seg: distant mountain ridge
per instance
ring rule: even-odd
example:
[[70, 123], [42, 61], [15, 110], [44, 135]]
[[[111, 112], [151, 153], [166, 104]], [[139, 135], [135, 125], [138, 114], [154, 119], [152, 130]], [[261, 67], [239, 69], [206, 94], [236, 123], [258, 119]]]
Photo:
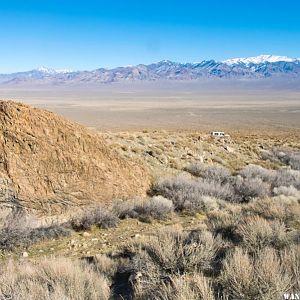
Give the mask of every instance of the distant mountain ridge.
[[201, 62], [193, 63], [179, 63], [166, 60], [147, 65], [141, 64], [134, 66], [119, 67], [111, 69], [100, 68], [90, 71], [80, 71], [58, 70], [42, 67], [31, 71], [8, 74], [0, 74], [0, 83], [3, 85], [26, 84], [53, 84], [57, 85], [64, 84], [106, 83], [125, 81], [146, 81], [169, 80], [198, 80], [212, 78], [237, 79], [241, 79], [245, 78], [249, 79], [256, 78], [254, 79], [277, 77], [300, 78], [300, 58], [290, 58], [286, 56], [261, 55], [254, 57], [229, 59], [221, 62], [213, 60], [205, 60]]
[[229, 59], [222, 62], [229, 65], [245, 64], [247, 65], [254, 64], [272, 63], [283, 62], [299, 62], [300, 60], [299, 58], [292, 58], [285, 56], [265, 55], [259, 55], [259, 56], [243, 58], [239, 58]]

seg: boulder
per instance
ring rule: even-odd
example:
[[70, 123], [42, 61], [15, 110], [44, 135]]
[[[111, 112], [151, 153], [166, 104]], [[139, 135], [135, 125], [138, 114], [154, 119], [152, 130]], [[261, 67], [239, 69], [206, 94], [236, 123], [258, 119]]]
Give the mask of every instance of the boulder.
[[150, 184], [150, 177], [145, 167], [133, 161], [126, 159], [109, 149], [104, 140], [99, 133], [86, 128], [48, 111], [28, 106], [23, 104], [10, 101], [0, 101], [0, 203], [1, 208], [10, 206], [23, 208], [34, 211], [39, 214], [53, 215], [74, 207], [79, 207], [90, 204], [107, 202], [117, 198], [125, 198], [145, 194]]

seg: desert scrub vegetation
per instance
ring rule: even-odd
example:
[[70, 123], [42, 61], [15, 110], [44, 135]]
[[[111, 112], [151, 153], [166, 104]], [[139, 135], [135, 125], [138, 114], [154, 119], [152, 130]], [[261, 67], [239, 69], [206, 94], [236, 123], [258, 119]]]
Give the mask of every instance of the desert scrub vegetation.
[[177, 211], [185, 210], [191, 207], [202, 209], [203, 196], [208, 196], [216, 199], [240, 203], [247, 203], [253, 199], [284, 195], [285, 196], [292, 196], [299, 201], [300, 179], [300, 171], [284, 168], [277, 170], [269, 170], [259, 166], [253, 165], [249, 165], [238, 172], [232, 173], [223, 167], [209, 166], [202, 164], [193, 164], [183, 169], [193, 175], [193, 177], [183, 173], [174, 177], [163, 178], [153, 185], [152, 190], [152, 195], [161, 195], [166, 198], [172, 200]]
[[[133, 244], [125, 250], [130, 254], [130, 266], [135, 279], [132, 283], [135, 299], [171, 299], [173, 292], [177, 293], [176, 299], [185, 299], [180, 297], [180, 289], [178, 285], [181, 281], [185, 286], [185, 295], [195, 295], [199, 292], [205, 297], [212, 293], [209, 281], [202, 276], [202, 272], [209, 274], [217, 272], [219, 260], [225, 246], [221, 238], [213, 235], [207, 231], [198, 231], [184, 232], [178, 229], [169, 229], [158, 233], [157, 235], [145, 238], [140, 241]], [[195, 278], [185, 282], [184, 278], [188, 279], [188, 273]]]
[[73, 230], [78, 231], [87, 230], [91, 229], [92, 226], [96, 226], [99, 228], [103, 228], [105, 229], [117, 226], [117, 225], [119, 221], [118, 217], [112, 212], [106, 209], [101, 206], [96, 206], [96, 207], [85, 209], [83, 212], [76, 216], [71, 219], [66, 225], [69, 225]]
[[268, 248], [261, 249], [255, 256], [250, 256], [246, 251], [239, 248], [236, 248], [224, 261], [223, 269], [219, 279], [225, 298], [230, 299], [246, 299], [250, 300], [255, 299], [281, 299], [282, 295], [288, 291], [289, 291], [295, 280], [291, 270], [287, 270], [279, 256], [274, 249]]
[[267, 220], [277, 220], [286, 224], [287, 228], [296, 228], [294, 229], [300, 228], [300, 206], [297, 200], [292, 196], [279, 196], [281, 197], [276, 196], [271, 198], [257, 199], [250, 201], [247, 205], [242, 208], [243, 214], [252, 215], [257, 215]]
[[262, 159], [272, 161], [270, 162], [280, 163], [289, 166], [293, 169], [296, 170], [300, 170], [300, 152], [294, 151], [290, 149], [286, 149], [274, 148], [272, 150], [268, 151], [264, 150], [261, 154]]
[[17, 248], [26, 248], [33, 244], [43, 240], [52, 239], [63, 237], [70, 235], [70, 230], [62, 226], [58, 225], [43, 226], [37, 227], [33, 220], [31, 220], [22, 212], [17, 212], [11, 214], [7, 217], [3, 226], [0, 231], [0, 249], [6, 251], [11, 251]]
[[208, 213], [206, 222], [209, 229], [215, 234], [220, 234], [222, 238], [236, 245], [239, 245], [253, 252], [267, 246], [271, 246], [276, 249], [282, 249], [296, 243], [299, 238], [299, 225], [300, 209], [299, 204], [287, 205], [282, 205], [275, 199], [265, 198], [267, 199], [257, 199], [243, 206], [237, 204], [228, 206], [221, 210], [216, 210]]
[[[28, 262], [23, 258], [20, 263], [14, 261], [10, 263], [15, 269], [14, 277], [4, 276], [8, 264], [2, 264], [0, 290], [13, 299], [28, 299], [28, 289], [35, 289], [42, 296], [40, 298], [33, 293], [33, 299], [56, 299], [57, 295], [63, 299], [135, 299], [179, 300], [202, 299], [214, 300], [259, 299], [280, 299], [283, 293], [294, 292], [300, 290], [300, 227], [299, 170], [293, 170], [289, 167], [270, 170], [254, 165], [249, 165], [238, 171], [232, 172], [223, 168], [202, 165], [179, 176], [164, 178], [155, 183], [147, 198], [139, 198], [123, 201], [114, 201], [111, 206], [87, 209], [62, 226], [63, 230], [88, 230], [93, 226], [104, 228], [122, 225], [122, 219], [133, 218], [146, 222], [171, 218], [175, 214], [184, 220], [181, 226], [171, 227], [169, 222], [153, 222], [150, 232], [141, 232], [120, 244], [109, 255], [82, 257], [81, 261], [67, 259], [64, 263], [73, 267], [63, 267], [68, 270], [66, 275], [62, 269], [48, 270], [43, 273], [45, 261]], [[79, 285], [74, 288], [78, 293], [77, 298], [65, 286]], [[13, 217], [2, 229], [10, 227], [12, 231], [15, 226]], [[193, 221], [188, 226], [185, 222], [187, 215]], [[42, 230], [35, 227], [36, 232], [51, 231], [48, 227]], [[18, 288], [25, 297], [15, 294]], [[29, 277], [25, 277], [25, 269], [31, 270], [26, 273]], [[50, 283], [46, 290], [44, 282]], [[50, 238], [59, 236], [51, 233]], [[72, 268], [77, 274], [70, 274]], [[3, 244], [11, 245], [9, 240]], [[53, 268], [57, 268], [53, 261]]]
[[[175, 275], [170, 277], [167, 283], [163, 283], [159, 286], [157, 288], [155, 295], [152, 299], [161, 300], [182, 300], [186, 299], [191, 300], [215, 300], [211, 282], [209, 278], [205, 277], [200, 273], [190, 275]], [[137, 290], [137, 299], [139, 299], [140, 295], [143, 295], [143, 291]], [[140, 287], [141, 290], [144, 287]]]
[[228, 181], [231, 175], [230, 171], [227, 169], [223, 167], [217, 166], [208, 166], [204, 164], [200, 163], [196, 163], [188, 165], [185, 169], [185, 171], [186, 171], [193, 175], [197, 177], [200, 177], [209, 181], [211, 181], [223, 183]]
[[252, 217], [246, 217], [237, 225], [236, 232], [240, 239], [240, 245], [249, 251], [253, 253], [262, 249], [266, 247], [272, 247], [275, 249], [283, 249], [292, 243], [293, 232], [287, 231], [285, 224], [279, 221], [268, 221], [258, 216], [254, 216]]
[[200, 179], [194, 179], [188, 176], [183, 175], [179, 175], [179, 176], [163, 179], [157, 182], [152, 188], [152, 193], [156, 195], [161, 195], [164, 197], [173, 201], [175, 208], [175, 210], [179, 211], [183, 210], [188, 206], [192, 205], [197, 206], [197, 203], [202, 196], [208, 196], [225, 200], [229, 200], [234, 196], [232, 186], [226, 183], [222, 185], [221, 183], [217, 182]]
[[174, 211], [174, 206], [172, 201], [161, 196], [156, 196], [149, 198], [139, 198], [131, 200], [124, 201], [120, 200], [114, 202], [112, 211], [113, 210], [116, 215], [121, 219], [128, 218], [136, 218], [141, 221], [150, 222], [154, 219], [159, 220], [164, 220], [171, 216]]
[[6, 217], [0, 229], [0, 250], [7, 251], [12, 251], [18, 248], [26, 249], [33, 244], [41, 241], [55, 239], [68, 236], [75, 232], [91, 230], [93, 226], [104, 229], [116, 227], [123, 218], [135, 218], [141, 221], [150, 223], [154, 220], [165, 220], [171, 217], [174, 210], [173, 202], [161, 196], [154, 197], [136, 199], [124, 201], [114, 201], [111, 206], [105, 208], [100, 206], [86, 208], [82, 211], [74, 216], [69, 220], [61, 224], [52, 224], [48, 226], [42, 226], [23, 211], [14, 212]]
[[0, 266], [0, 299], [12, 299], [25, 300], [30, 299], [34, 300], [45, 299], [53, 300], [70, 299], [75, 299], [108, 300], [110, 295], [109, 280], [100, 272], [95, 272], [91, 267], [84, 263], [79, 261], [74, 261], [64, 258], [49, 258], [36, 262], [16, 262], [10, 261]]
[[[228, 299], [232, 300], [241, 299], [280, 299], [283, 293], [298, 290], [300, 266], [299, 260], [300, 250], [299, 245], [293, 244], [278, 246], [272, 242], [275, 234], [268, 232], [267, 237], [263, 236], [263, 243], [258, 242], [254, 237], [255, 243], [242, 240], [236, 245], [226, 242], [219, 236], [213, 234], [205, 229], [197, 231], [191, 231], [185, 232], [181, 230], [171, 231], [169, 229], [154, 236], [147, 237], [127, 247], [125, 252], [129, 257], [128, 265], [131, 274], [130, 279], [133, 299], [214, 299]], [[243, 233], [245, 237], [249, 235], [249, 228]]]
[[75, 260], [64, 258], [45, 258], [34, 261], [10, 261], [2, 263], [0, 267], [0, 299], [47, 299], [51, 300], [66, 299], [125, 299], [188, 300], [192, 299], [215, 300], [227, 299], [231, 300], [242, 299], [281, 299], [282, 294], [299, 290], [300, 258], [300, 250], [299, 245], [280, 250], [269, 247], [264, 247], [253, 253], [244, 248], [230, 245], [217, 236], [213, 235], [205, 229], [196, 232], [192, 231], [172, 230], [168, 229], [153, 236], [148, 236], [125, 247], [121, 255], [109, 257], [102, 255]]
[[[127, 243], [120, 248], [120, 252], [113, 254], [109, 257], [105, 255], [99, 255], [84, 257], [80, 260], [72, 260], [64, 258], [51, 258], [34, 261], [21, 260], [20, 262], [11, 261], [0, 266], [0, 299], [108, 299], [141, 299], [174, 300], [207, 299], [216, 300], [227, 299], [231, 300], [242, 299], [280, 299], [282, 293], [291, 292], [299, 289], [300, 259], [300, 244], [290, 239], [286, 244], [286, 231], [284, 227], [277, 228], [273, 223], [256, 216], [246, 220], [241, 219], [236, 221], [235, 229], [240, 238], [234, 243], [222, 238], [222, 234], [218, 234], [213, 231], [213, 227], [205, 226], [196, 230], [185, 230], [179, 227], [165, 227], [155, 234], [142, 236]], [[214, 222], [209, 217], [206, 222]], [[225, 208], [233, 212], [234, 208]]]

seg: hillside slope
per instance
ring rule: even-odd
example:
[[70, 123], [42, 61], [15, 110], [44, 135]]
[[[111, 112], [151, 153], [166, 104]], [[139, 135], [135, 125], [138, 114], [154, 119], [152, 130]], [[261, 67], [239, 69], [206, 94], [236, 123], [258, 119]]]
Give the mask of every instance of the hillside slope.
[[40, 214], [55, 214], [74, 206], [80, 206], [95, 202], [104, 202], [116, 198], [124, 198], [144, 194], [149, 186], [150, 180], [147, 172], [142, 166], [120, 157], [109, 149], [100, 135], [50, 112], [18, 103], [1, 101], [0, 106], [0, 196], [2, 208], [6, 206], [18, 206], [30, 209]]

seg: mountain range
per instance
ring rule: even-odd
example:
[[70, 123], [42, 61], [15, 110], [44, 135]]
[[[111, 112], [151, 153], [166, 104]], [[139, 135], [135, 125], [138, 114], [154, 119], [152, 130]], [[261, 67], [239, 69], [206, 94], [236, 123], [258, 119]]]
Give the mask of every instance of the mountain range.
[[198, 80], [212, 78], [237, 79], [255, 79], [275, 77], [278, 78], [300, 78], [300, 58], [290, 58], [285, 56], [265, 55], [261, 55], [256, 57], [238, 58], [230, 59], [219, 62], [212, 59], [193, 63], [179, 63], [166, 60], [147, 65], [141, 64], [134, 66], [119, 67], [111, 69], [101, 68], [89, 71], [57, 70], [43, 67], [29, 71], [7, 74], [0, 74], [0, 85], [45, 84], [61, 85], [65, 84], [108, 83], [123, 81], [146, 81], [169, 80]]

